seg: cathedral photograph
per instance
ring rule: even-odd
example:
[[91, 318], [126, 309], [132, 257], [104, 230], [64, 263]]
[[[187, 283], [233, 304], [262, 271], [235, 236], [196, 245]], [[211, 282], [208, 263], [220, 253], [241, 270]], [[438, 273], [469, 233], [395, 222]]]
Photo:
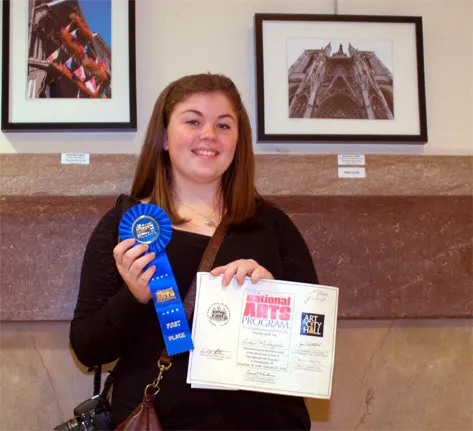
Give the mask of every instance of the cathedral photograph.
[[304, 39], [292, 38], [287, 40], [288, 88], [289, 118], [345, 119], [394, 120], [393, 76], [392, 43], [388, 40], [350, 40], [328, 39]]

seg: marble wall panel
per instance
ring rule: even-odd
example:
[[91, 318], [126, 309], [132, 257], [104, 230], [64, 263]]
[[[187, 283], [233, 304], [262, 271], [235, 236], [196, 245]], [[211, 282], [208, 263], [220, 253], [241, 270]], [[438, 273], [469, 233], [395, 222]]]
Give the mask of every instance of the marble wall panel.
[[[354, 179], [338, 178], [338, 162], [337, 155], [320, 155], [256, 154], [256, 184], [260, 193], [266, 195], [452, 195], [473, 195], [473, 156], [424, 156], [366, 155], [366, 179]], [[90, 154], [90, 165], [60, 165], [60, 154], [0, 154], [0, 196], [56, 195], [61, 196], [114, 195], [130, 191], [137, 159], [137, 155]]]
[[68, 336], [69, 322], [51, 323], [53, 322], [31, 323], [24, 323], [2, 323], [0, 327], [0, 427], [1, 431], [18, 430], [24, 431], [37, 430], [50, 430], [71, 417], [73, 408], [78, 404], [92, 395], [93, 379], [91, 375], [77, 360], [69, 348]]
[[77, 296], [81, 263], [87, 240], [98, 220], [97, 215], [50, 214], [2, 215], [2, 225], [0, 250], [2, 258], [0, 264], [2, 276], [1, 282], [2, 286], [0, 315], [2, 320], [28, 321], [33, 320], [67, 320], [71, 318]]
[[[338, 321], [336, 356], [331, 400], [306, 399], [312, 421], [312, 430], [337, 431], [355, 430], [378, 431], [384, 430], [409, 431], [469, 431], [473, 428], [473, 327], [471, 319], [342, 320]], [[9, 322], [0, 325], [0, 430], [5, 431], [19, 431], [50, 430], [56, 425], [70, 418], [74, 406], [90, 396], [93, 379], [75, 359], [68, 346], [69, 322], [47, 322], [23, 323]]]
[[[472, 264], [473, 198], [466, 196], [405, 196], [391, 197], [357, 196], [353, 197], [301, 196], [274, 196], [270, 198], [289, 213], [307, 241], [322, 283], [340, 287], [340, 316], [357, 318], [426, 317], [471, 317], [473, 313], [473, 271]], [[102, 214], [113, 205], [115, 197], [3, 197], [1, 215], [0, 270], [2, 274], [1, 319], [18, 321], [35, 320], [67, 320], [71, 318], [77, 294], [82, 257], [88, 237]]]
[[473, 320], [439, 319], [398, 320], [339, 320], [337, 334], [336, 361], [334, 372], [332, 397], [330, 401], [307, 400], [315, 430], [334, 431], [351, 430], [462, 431], [473, 429], [473, 349]]
[[469, 197], [451, 197], [447, 196], [423, 197], [321, 197], [312, 200], [307, 197], [283, 197], [279, 196], [277, 200], [290, 214], [306, 239], [319, 275], [320, 283], [340, 287], [339, 311], [343, 317], [387, 318], [396, 317], [473, 317], [473, 199]]

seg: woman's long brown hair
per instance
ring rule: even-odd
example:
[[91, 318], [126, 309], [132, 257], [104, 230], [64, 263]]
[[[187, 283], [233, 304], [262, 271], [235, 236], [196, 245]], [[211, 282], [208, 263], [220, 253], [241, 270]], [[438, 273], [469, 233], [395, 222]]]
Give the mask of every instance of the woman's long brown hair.
[[254, 215], [256, 206], [256, 200], [260, 198], [255, 189], [255, 165], [252, 141], [252, 134], [250, 121], [240, 95], [233, 81], [222, 75], [208, 73], [183, 77], [168, 85], [159, 96], [154, 107], [136, 169], [131, 194], [135, 198], [140, 200], [147, 199], [152, 203], [156, 204], [168, 213], [173, 223], [179, 224], [185, 221], [178, 214], [174, 205], [172, 197], [173, 192], [171, 163], [168, 151], [164, 151], [165, 133], [171, 115], [177, 105], [193, 94], [218, 92], [224, 94], [228, 99], [237, 115], [238, 125], [238, 138], [234, 158], [221, 180], [221, 191], [223, 198], [225, 212], [223, 222], [229, 225], [246, 221]]

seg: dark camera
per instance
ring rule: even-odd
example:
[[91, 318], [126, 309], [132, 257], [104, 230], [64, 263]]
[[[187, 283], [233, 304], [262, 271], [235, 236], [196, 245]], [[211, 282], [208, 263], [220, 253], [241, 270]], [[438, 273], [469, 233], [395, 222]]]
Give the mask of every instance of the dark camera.
[[100, 395], [96, 395], [78, 405], [73, 411], [74, 417], [67, 421], [55, 427], [53, 431], [104, 431], [111, 430], [111, 422], [110, 405], [108, 401], [100, 397]]

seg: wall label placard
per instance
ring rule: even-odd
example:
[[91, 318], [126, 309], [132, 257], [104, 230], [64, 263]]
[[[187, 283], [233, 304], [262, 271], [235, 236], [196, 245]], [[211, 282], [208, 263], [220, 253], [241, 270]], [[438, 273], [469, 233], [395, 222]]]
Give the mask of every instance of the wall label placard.
[[90, 154], [86, 153], [61, 153], [61, 164], [89, 164], [90, 162]]
[[365, 165], [365, 157], [364, 155], [354, 154], [340, 154], [342, 155], [338, 155], [338, 165]]
[[338, 170], [338, 177], [341, 178], [365, 178], [366, 176], [366, 172], [365, 168], [351, 167], [339, 167]]

